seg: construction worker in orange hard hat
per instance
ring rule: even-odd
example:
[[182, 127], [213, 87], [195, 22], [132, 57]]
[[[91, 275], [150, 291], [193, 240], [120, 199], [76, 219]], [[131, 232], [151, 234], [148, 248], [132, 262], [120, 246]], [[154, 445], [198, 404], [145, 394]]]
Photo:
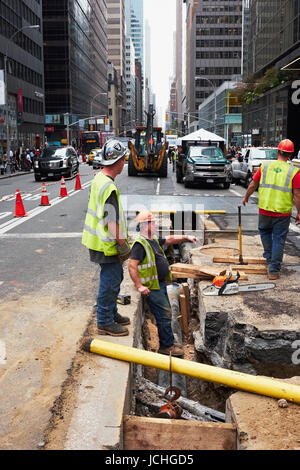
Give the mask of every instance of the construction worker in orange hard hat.
[[264, 161], [253, 177], [243, 200], [244, 206], [248, 201], [250, 197], [258, 187], [259, 201], [259, 224], [258, 226], [264, 250], [264, 256], [269, 266], [268, 271], [268, 277], [273, 280], [278, 279], [280, 275], [281, 264], [283, 259], [285, 241], [289, 230], [290, 219], [294, 202], [297, 210], [296, 224], [300, 224], [300, 174], [299, 169], [290, 163], [294, 150], [294, 145], [292, 141], [288, 139], [284, 139], [279, 143], [277, 153], [277, 160], [270, 160]]
[[145, 297], [150, 309], [156, 320], [159, 338], [159, 353], [176, 356], [183, 356], [183, 350], [179, 344], [175, 342], [174, 336], [171, 325], [172, 314], [166, 286], [166, 281], [172, 281], [172, 277], [168, 262], [163, 248], [173, 244], [180, 244], [186, 241], [196, 243], [198, 239], [194, 236], [178, 235], [172, 235], [165, 238], [158, 238], [156, 234], [156, 219], [152, 212], [148, 210], [143, 210], [137, 215], [136, 219], [137, 229], [139, 233], [133, 244], [128, 267], [130, 275], [138, 291]]

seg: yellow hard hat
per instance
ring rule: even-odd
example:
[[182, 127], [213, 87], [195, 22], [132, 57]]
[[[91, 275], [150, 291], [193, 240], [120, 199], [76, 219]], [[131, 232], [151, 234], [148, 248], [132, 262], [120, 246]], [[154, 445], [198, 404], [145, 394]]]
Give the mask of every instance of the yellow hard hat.
[[140, 211], [136, 218], [136, 223], [137, 225], [141, 223], [146, 222], [155, 221], [155, 217], [150, 210], [144, 210]]

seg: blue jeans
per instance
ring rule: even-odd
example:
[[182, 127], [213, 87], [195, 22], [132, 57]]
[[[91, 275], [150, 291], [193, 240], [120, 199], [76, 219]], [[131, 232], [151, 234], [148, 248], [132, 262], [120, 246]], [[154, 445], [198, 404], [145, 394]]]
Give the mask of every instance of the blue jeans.
[[97, 326], [101, 327], [105, 325], [114, 323], [114, 319], [117, 313], [117, 300], [120, 290], [120, 286], [123, 280], [123, 266], [119, 263], [104, 263], [100, 265], [101, 269], [100, 274], [100, 282], [97, 303]]
[[278, 273], [280, 270], [283, 257], [284, 247], [289, 228], [290, 220], [290, 216], [273, 217], [259, 214], [259, 224], [258, 226], [264, 250], [263, 256], [267, 261], [270, 264], [269, 269], [270, 274]]
[[164, 281], [159, 281], [160, 289], [158, 290], [151, 290], [150, 295], [146, 299], [148, 303], [150, 309], [155, 318], [158, 331], [160, 345], [160, 349], [164, 349], [169, 347], [173, 345], [174, 341], [174, 337], [171, 324], [172, 316], [171, 308], [167, 292], [166, 285]]

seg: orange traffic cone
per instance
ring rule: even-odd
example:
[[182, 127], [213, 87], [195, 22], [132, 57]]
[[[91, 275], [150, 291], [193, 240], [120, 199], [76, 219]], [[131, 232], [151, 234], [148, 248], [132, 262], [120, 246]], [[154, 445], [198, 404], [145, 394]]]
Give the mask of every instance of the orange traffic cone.
[[14, 217], [25, 217], [29, 215], [25, 212], [25, 211], [21, 196], [20, 191], [18, 188], [16, 192], [16, 197], [15, 212]]
[[79, 173], [77, 173], [76, 179], [75, 190], [80, 190], [82, 189], [80, 179]]
[[61, 180], [61, 185], [60, 196], [58, 197], [68, 197], [67, 190], [65, 184], [64, 177], [62, 177]]
[[48, 194], [47, 192], [45, 183], [43, 183], [42, 188], [42, 193], [40, 206], [49, 206], [51, 205], [48, 198]]

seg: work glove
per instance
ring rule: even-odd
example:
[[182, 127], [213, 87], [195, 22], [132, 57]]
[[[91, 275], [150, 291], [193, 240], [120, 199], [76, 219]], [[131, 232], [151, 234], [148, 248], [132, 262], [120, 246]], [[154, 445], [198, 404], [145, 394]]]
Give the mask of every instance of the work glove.
[[118, 256], [121, 264], [122, 264], [129, 258], [131, 250], [129, 244], [127, 239], [123, 245], [117, 245]]

